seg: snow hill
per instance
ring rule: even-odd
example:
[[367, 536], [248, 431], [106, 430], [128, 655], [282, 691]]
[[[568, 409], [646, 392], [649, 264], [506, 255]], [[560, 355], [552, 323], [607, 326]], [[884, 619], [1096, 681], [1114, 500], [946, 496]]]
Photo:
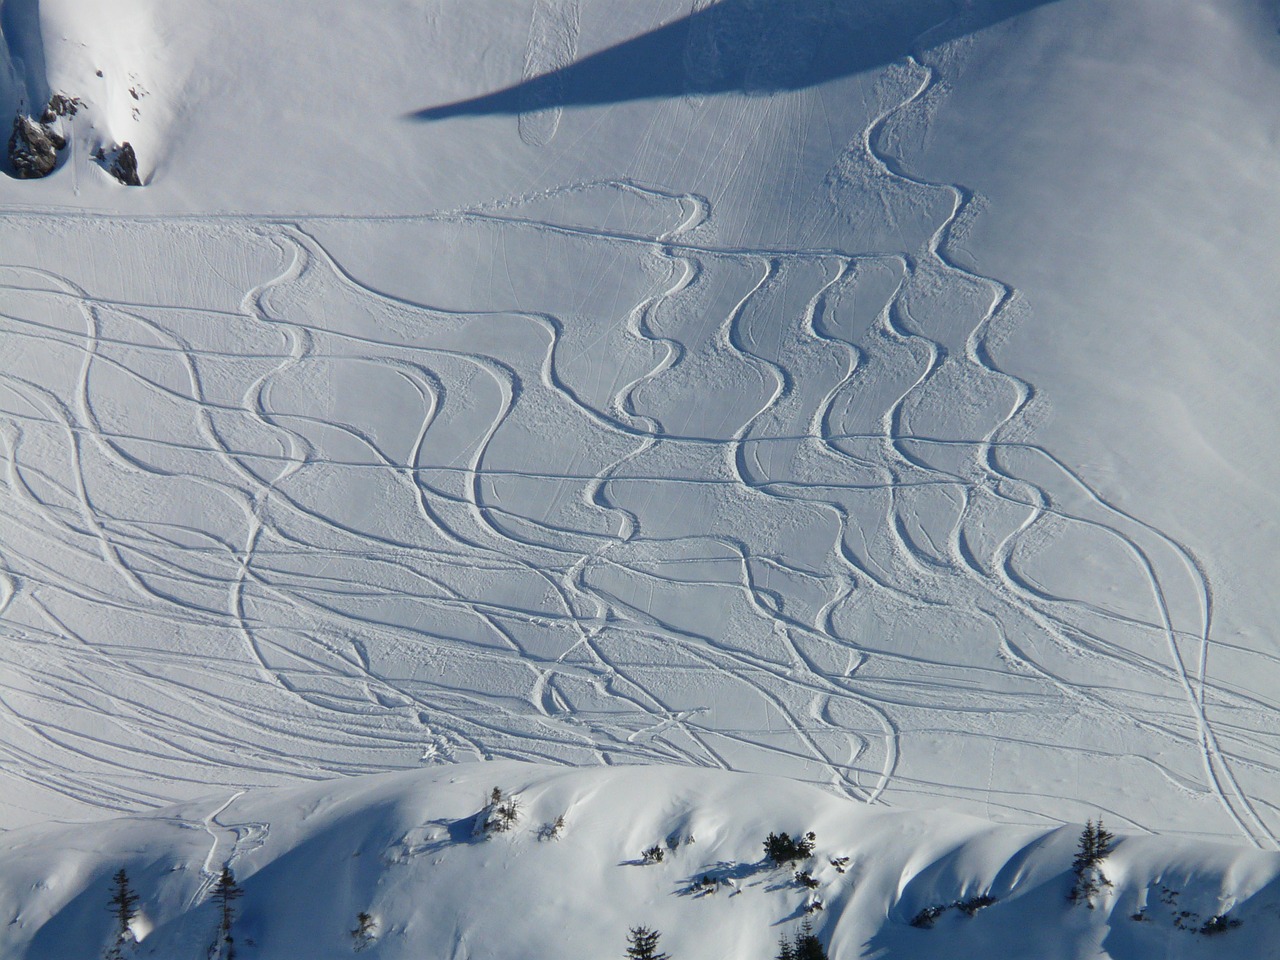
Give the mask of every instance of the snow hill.
[[[951, 835], [1001, 837], [937, 896], [958, 898], [992, 880], [1028, 838], [1052, 836], [1042, 868], [1065, 950], [1100, 930], [1060, 906], [1061, 871], [1082, 821], [1102, 815], [1117, 833], [1163, 835], [1119, 850], [1176, 851], [1202, 917], [1261, 891], [1272, 862], [1169, 841], [1215, 840], [1273, 851], [1280, 835], [1277, 476], [1275, 230], [1280, 210], [1280, 8], [1269, 0], [386, 0], [324, 5], [293, 0], [0, 0], [0, 107], [37, 116], [55, 93], [79, 102], [51, 125], [67, 142], [47, 179], [0, 179], [0, 825], [55, 849], [133, 843], [145, 871], [189, 861], [210, 803], [173, 815], [153, 811], [223, 791], [326, 781], [315, 797], [377, 792], [396, 779], [328, 786], [329, 779], [395, 772], [442, 784], [464, 760], [677, 768], [654, 782], [710, 785], [694, 767], [771, 775], [823, 788], [814, 811], [860, 803], [923, 838], [885, 855], [877, 900], [830, 941], [852, 956], [916, 903], [885, 878]], [[1114, 956], [1196, 955], [1199, 941], [1136, 925], [1101, 947]], [[115, 853], [76, 866], [77, 902], [93, 917]], [[200, 881], [189, 872], [171, 883], [157, 938], [196, 906]], [[293, 802], [251, 792], [229, 810], [267, 825], [281, 857], [289, 827], [249, 807]], [[751, 862], [763, 821], [726, 828], [723, 857]], [[21, 880], [1, 903], [48, 916], [62, 908]], [[1124, 913], [1165, 867], [1144, 866], [1113, 897]], [[128, 142], [143, 186], [124, 187], [105, 168]], [[353, 831], [410, 828], [376, 803]], [[786, 893], [759, 891], [761, 927], [785, 916]], [[88, 921], [39, 927], [81, 945], [95, 943]], [[43, 870], [25, 854], [0, 870], [0, 882]], [[104, 820], [98, 833], [39, 825], [53, 819]], [[938, 944], [886, 934], [891, 955]], [[458, 846], [475, 871], [498, 845]], [[622, 914], [591, 948], [615, 950]], [[1248, 929], [1270, 930], [1262, 893]], [[1261, 879], [1237, 880], [1236, 855]]]
[[[1104, 863], [1110, 886], [1093, 909], [1067, 903], [1078, 830], [1013, 828], [961, 816], [870, 807], [794, 781], [722, 772], [658, 767], [576, 770], [500, 762], [350, 779], [306, 787], [238, 793], [94, 825], [25, 828], [0, 837], [0, 902], [11, 919], [0, 931], [3, 955], [43, 960], [99, 956], [111, 945], [114, 920], [107, 908], [114, 872], [125, 869], [140, 910], [133, 927], [143, 938], [126, 955], [183, 960], [204, 958], [218, 931], [218, 910], [207, 894], [221, 865], [228, 862], [243, 887], [231, 928], [237, 955], [264, 960], [455, 957], [623, 957], [629, 928], [643, 925], [661, 932], [660, 948], [676, 958], [727, 957], [768, 960], [808, 915], [833, 957], [973, 958], [1242, 958], [1270, 957], [1280, 926], [1280, 855], [1153, 837], [1124, 838]], [[780, 868], [765, 859], [763, 841], [771, 832], [798, 837], [815, 833], [813, 857]], [[475, 828], [495, 785], [518, 802], [513, 828], [486, 837]], [[368, 913], [375, 934], [361, 951], [352, 938], [359, 912]], [[1214, 916], [1226, 917], [1220, 934], [1198, 932]], [[940, 906], [931, 926], [912, 926], [913, 920]], [[662, 862], [645, 864], [642, 851], [657, 846]], [[811, 875], [812, 890], [795, 881], [797, 871]], [[564, 818], [556, 839], [546, 828]]]

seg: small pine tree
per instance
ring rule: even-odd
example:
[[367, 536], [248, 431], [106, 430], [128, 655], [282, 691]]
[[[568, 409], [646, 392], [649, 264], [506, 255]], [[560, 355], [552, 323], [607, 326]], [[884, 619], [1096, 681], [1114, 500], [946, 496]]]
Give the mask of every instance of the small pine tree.
[[660, 863], [664, 860], [665, 854], [662, 848], [658, 844], [654, 844], [641, 852], [642, 861], [645, 865]]
[[1100, 817], [1095, 826], [1095, 846], [1099, 861], [1106, 858], [1114, 850], [1115, 842], [1115, 838], [1114, 834], [1106, 830], [1103, 825], [1103, 822]]
[[1090, 819], [1078, 840], [1078, 850], [1073, 860], [1072, 868], [1076, 879], [1068, 899], [1073, 903], [1083, 903], [1090, 909], [1094, 908], [1096, 899], [1103, 887], [1108, 887], [1112, 884], [1102, 871], [1101, 864], [1114, 848], [1114, 835], [1105, 829], [1100, 818], [1096, 823]]
[[555, 820], [544, 824], [539, 832], [538, 837], [539, 840], [559, 840], [563, 834], [565, 823], [564, 815], [562, 814], [557, 816]]
[[217, 903], [219, 912], [219, 927], [218, 938], [215, 944], [215, 950], [221, 947], [221, 960], [234, 960], [236, 955], [232, 930], [235, 917], [234, 902], [243, 896], [243, 889], [237, 884], [230, 866], [224, 866], [214, 888], [213, 899]]
[[519, 818], [520, 806], [517, 798], [503, 793], [500, 788], [495, 786], [491, 792], [488, 803], [477, 817], [477, 831], [487, 836], [508, 831], [515, 825]]
[[513, 828], [519, 817], [519, 802], [515, 797], [510, 797], [498, 807], [496, 813], [504, 831]]
[[813, 931], [810, 921], [806, 919], [802, 924], [795, 942], [795, 952], [796, 960], [828, 960], [826, 951], [818, 937]]
[[810, 921], [806, 918], [794, 937], [789, 939], [784, 935], [780, 936], [777, 960], [828, 960], [827, 954], [820, 940], [814, 932]]
[[658, 952], [657, 946], [660, 935], [659, 931], [640, 926], [630, 928], [628, 936], [628, 946], [625, 954], [631, 960], [672, 960], [668, 954]]
[[377, 935], [377, 921], [366, 911], [362, 911], [357, 914], [357, 927], [350, 931], [354, 944], [354, 950], [359, 951], [365, 949], [373, 943]]
[[138, 914], [137, 907], [139, 896], [132, 890], [126, 870], [122, 867], [112, 878], [113, 891], [109, 908], [116, 920], [115, 939], [105, 955], [106, 960], [120, 960], [123, 956], [122, 947], [127, 943], [136, 942], [131, 925]]

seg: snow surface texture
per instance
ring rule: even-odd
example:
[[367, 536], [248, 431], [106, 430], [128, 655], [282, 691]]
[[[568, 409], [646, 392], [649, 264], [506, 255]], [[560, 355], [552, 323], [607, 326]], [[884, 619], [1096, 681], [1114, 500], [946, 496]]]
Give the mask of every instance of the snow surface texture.
[[[1279, 827], [1276, 600], [1273, 371], [1280, 346], [1264, 322], [1277, 293], [1267, 224], [1277, 223], [1276, 72], [1275, 13], [1243, 0], [865, 3], [552, 0], [352, 3], [318, 17], [302, 2], [4, 2], [5, 91], [15, 105], [57, 90], [84, 99], [63, 168], [43, 182], [0, 181], [0, 607], [8, 655], [0, 669], [4, 824], [128, 811], [233, 787], [490, 757], [586, 764], [672, 763], [785, 774], [873, 804], [939, 806], [1033, 827], [1104, 814], [1113, 828], [1221, 837], [1272, 847]], [[135, 144], [147, 188], [122, 188], [89, 160], [95, 146]], [[1212, 268], [1203, 284], [1186, 280], [1189, 260]]]
[[[114, 919], [106, 908], [114, 872], [123, 868], [141, 901], [133, 928], [145, 935], [126, 956], [202, 960], [216, 936], [219, 913], [206, 894], [227, 862], [244, 890], [231, 928], [238, 956], [267, 960], [519, 956], [622, 957], [629, 927], [644, 925], [662, 932], [660, 947], [674, 957], [770, 958], [807, 914], [832, 957], [881, 956], [933, 960], [984, 960], [995, 957], [1059, 960], [1105, 955], [1120, 960], [1258, 960], [1280, 933], [1280, 855], [1157, 837], [1123, 838], [1102, 866], [1110, 882], [1093, 909], [1068, 903], [1079, 828], [1041, 830], [1004, 826], [944, 813], [891, 811], [843, 800], [804, 784], [749, 775], [657, 767], [568, 772], [499, 761], [227, 796], [89, 826], [31, 827], [0, 837], [0, 901], [13, 920], [0, 928], [4, 956], [43, 960], [101, 956], [112, 941]], [[798, 836], [816, 833], [813, 858], [778, 868], [764, 858], [763, 839], [776, 831]], [[475, 829], [494, 785], [515, 799], [519, 815], [512, 829], [486, 837]], [[374, 937], [357, 953], [352, 935], [362, 910], [373, 920]], [[1213, 936], [1198, 932], [1215, 915], [1240, 923]], [[910, 925], [922, 911], [946, 906], [930, 930]], [[996, 901], [967, 915], [952, 903], [985, 896]], [[645, 865], [641, 853], [657, 845], [662, 862]], [[794, 879], [801, 869], [817, 883], [811, 890]], [[563, 817], [556, 840], [545, 828]]]

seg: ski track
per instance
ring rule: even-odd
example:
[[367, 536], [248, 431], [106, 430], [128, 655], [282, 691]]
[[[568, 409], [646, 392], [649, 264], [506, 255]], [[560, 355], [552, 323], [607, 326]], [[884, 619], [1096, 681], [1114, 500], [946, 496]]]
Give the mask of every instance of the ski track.
[[[869, 802], [946, 795], [1019, 822], [1052, 822], [1058, 799], [1146, 830], [1141, 811], [1087, 797], [1027, 796], [989, 757], [975, 786], [927, 778], [913, 763], [911, 746], [941, 721], [1003, 723], [996, 742], [1067, 751], [1079, 763], [1109, 762], [1114, 754], [1067, 738], [1039, 713], [1046, 703], [1199, 757], [1203, 782], [1164, 764], [1132, 758], [1190, 797], [1208, 792], [1244, 839], [1276, 846], [1271, 805], [1254, 800], [1236, 770], [1280, 771], [1277, 745], [1239, 717], [1267, 706], [1210, 675], [1212, 589], [1191, 550], [1102, 496], [1067, 464], [1026, 438], [1034, 387], [996, 367], [986, 347], [1018, 301], [1014, 288], [959, 266], [947, 251], [975, 199], [964, 187], [918, 179], [882, 147], [889, 125], [911, 119], [942, 80], [921, 54], [895, 67], [909, 94], [877, 115], [849, 149], [916, 199], [946, 197], [951, 208], [922, 249], [875, 255], [828, 249], [749, 249], [691, 239], [714, 215], [706, 198], [628, 181], [594, 181], [469, 209], [406, 217], [119, 218], [115, 230], [184, 226], [200, 260], [236, 243], [278, 250], [283, 268], [244, 294], [237, 308], [103, 296], [52, 271], [0, 263], [0, 333], [8, 343], [57, 351], [56, 375], [0, 363], [0, 516], [28, 533], [0, 551], [0, 613], [15, 657], [0, 677], [6, 765], [32, 788], [106, 810], [154, 804], [201, 785], [358, 773], [459, 756], [586, 762], [665, 762], [790, 772]], [[321, 230], [378, 224], [528, 234], [628, 252], [662, 279], [624, 315], [625, 346], [648, 359], [597, 404], [572, 370], [614, 331], [577, 343], [571, 319], [525, 308], [463, 312], [398, 297], [360, 282], [320, 240]], [[1052, 545], [1056, 529], [1091, 535], [1115, 547], [1147, 592], [1141, 614], [1043, 588], [1021, 561]], [[360, 408], [325, 414], [326, 379], [357, 368], [404, 387], [418, 411], [406, 447], [359, 422]], [[925, 611], [941, 634], [976, 619], [993, 635], [985, 664], [939, 665], [850, 625], [914, 617]], [[669, 227], [646, 234], [562, 222], [523, 211], [589, 190], [613, 190], [662, 214]], [[726, 406], [718, 430], [684, 431], [662, 393], [696, 363], [743, 384], [750, 406]], [[530, 27], [526, 77], [552, 70], [577, 49], [577, 3], [537, 0]], [[267, 828], [220, 822], [242, 790], [202, 820], [211, 842], [197, 899]], [[986, 291], [961, 343], [926, 336], [929, 298], [939, 291]], [[537, 427], [563, 432], [578, 448], [563, 469], [513, 466], [512, 444]], [[682, 309], [716, 302], [708, 291], [735, 270], [742, 276], [710, 335], [686, 343], [669, 330]], [[837, 329], [867, 271], [898, 278], [863, 337]], [[786, 556], [768, 519], [779, 514], [819, 524], [828, 543], [819, 562]], [[997, 397], [981, 428], [946, 436], [914, 428], [970, 397]], [[705, 530], [664, 535], [663, 500], [688, 493], [720, 511]], [[554, 137], [559, 112], [530, 107], [519, 132], [532, 145]], [[172, 483], [199, 501], [182, 522], [148, 506]], [[518, 342], [509, 352], [464, 347], [482, 324], [498, 325]], [[123, 412], [102, 381], [126, 382], [144, 401]], [[373, 515], [328, 498], [330, 487], [379, 502]], [[692, 597], [722, 615], [694, 626], [679, 602]], [[41, 224], [41, 214], [6, 212], [14, 228]], [[1072, 678], [1081, 662], [1115, 686]], [[162, 422], [137, 420], [147, 403], [163, 404]], [[938, 496], [952, 519], [916, 507]], [[359, 328], [333, 318], [361, 312]]]
[[[569, 66], [577, 57], [579, 28], [579, 0], [536, 0], [531, 15], [522, 80], [549, 75], [548, 82], [555, 76], [555, 72]], [[519, 136], [526, 144], [543, 147], [555, 137], [563, 110], [554, 102], [561, 94], [561, 90], [552, 85], [545, 89], [544, 102], [534, 95], [524, 95], [518, 119]], [[525, 86], [524, 91], [540, 88]]]

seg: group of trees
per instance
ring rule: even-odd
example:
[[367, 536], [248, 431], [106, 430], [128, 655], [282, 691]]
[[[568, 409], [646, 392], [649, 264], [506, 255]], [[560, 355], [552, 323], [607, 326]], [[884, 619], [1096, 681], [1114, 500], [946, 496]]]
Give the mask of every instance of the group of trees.
[[492, 790], [488, 802], [476, 819], [476, 833], [487, 837], [493, 834], [507, 832], [515, 826], [520, 816], [520, 805], [517, 797], [504, 793], [500, 787], [495, 786]]
[[[1092, 909], [1104, 888], [1112, 886], [1101, 865], [1115, 848], [1115, 836], [1099, 821], [1089, 820], [1081, 835], [1072, 865], [1074, 881], [1068, 900]], [[109, 909], [114, 919], [113, 938], [103, 960], [126, 960], [125, 949], [136, 942], [135, 923], [139, 916], [140, 897], [132, 887], [125, 868], [113, 874]], [[233, 932], [236, 915], [235, 904], [244, 894], [229, 865], [223, 867], [213, 886], [210, 900], [216, 905], [218, 920], [216, 937], [209, 951], [210, 960], [236, 960], [236, 946]], [[766, 859], [779, 866], [813, 857], [816, 835], [812, 831], [794, 839], [786, 833], [770, 833], [764, 844]], [[781, 936], [776, 960], [827, 960], [826, 951], [807, 918], [793, 937]], [[495, 788], [479, 821], [485, 833], [507, 831], [519, 817], [519, 807], [515, 799]], [[627, 960], [672, 960], [658, 948], [659, 931], [641, 925], [628, 930]], [[997, 901], [986, 894], [943, 906], [926, 908], [911, 921], [913, 926], [928, 928], [945, 910], [955, 907], [970, 916]], [[357, 927], [350, 933], [358, 951], [374, 943], [378, 926], [372, 914], [361, 911], [357, 916]], [[1211, 918], [1199, 933], [1219, 933], [1239, 925], [1239, 921], [1224, 915]], [[656, 845], [643, 853], [646, 862], [662, 862], [662, 849]], [[797, 881], [808, 888], [818, 885], [808, 872], [796, 872]], [[563, 816], [546, 830], [557, 838], [563, 825]], [[830, 861], [843, 874], [848, 857]]]
[[[115, 921], [112, 942], [104, 955], [105, 960], [124, 960], [126, 948], [137, 942], [134, 925], [139, 916], [138, 905], [141, 899], [132, 886], [126, 869], [122, 868], [112, 876], [112, 894], [108, 904]], [[233, 928], [235, 917], [234, 903], [243, 896], [243, 888], [237, 883], [230, 867], [225, 865], [214, 885], [211, 899], [216, 904], [218, 912], [217, 934], [209, 952], [210, 957], [219, 960], [235, 960], [236, 954]]]
[[[794, 838], [785, 832], [771, 832], [764, 841], [765, 859], [776, 867], [810, 859], [814, 854], [817, 834], [810, 831]], [[780, 937], [777, 960], [827, 960], [826, 950], [813, 930], [811, 922], [806, 918], [795, 935], [789, 939], [785, 934]], [[630, 928], [626, 953], [628, 960], [671, 960], [670, 956], [658, 950], [659, 931], [643, 926]], [[664, 854], [660, 846], [655, 844], [642, 852], [642, 862], [649, 864], [663, 862]], [[797, 871], [794, 876], [797, 884], [808, 889], [816, 889], [820, 883], [807, 871]], [[690, 889], [700, 893], [719, 884], [712, 876], [706, 875], [692, 883]], [[830, 860], [839, 873], [845, 872], [849, 862], [847, 857]]]
[[779, 939], [779, 951], [777, 955], [777, 960], [828, 960], [826, 951], [820, 940], [813, 931], [810, 921], [806, 919], [793, 937], [789, 939], [784, 933]]
[[1069, 898], [1072, 903], [1083, 903], [1090, 909], [1094, 908], [1096, 899], [1104, 887], [1110, 887], [1111, 883], [1102, 870], [1101, 864], [1114, 848], [1114, 835], [1104, 828], [1103, 823], [1101, 819], [1096, 822], [1089, 820], [1078, 841], [1078, 851], [1073, 861], [1072, 867], [1075, 879]]
[[[793, 937], [789, 938], [784, 934], [780, 937], [778, 954], [776, 960], [829, 960], [826, 950], [812, 928], [810, 921], [806, 919]], [[670, 955], [659, 951], [658, 944], [660, 933], [656, 930], [643, 926], [629, 928], [626, 955], [629, 960], [671, 960]]]
[[[126, 960], [126, 949], [137, 942], [135, 923], [140, 914], [138, 907], [141, 899], [132, 886], [127, 871], [123, 867], [113, 875], [109, 909], [115, 920], [112, 941], [104, 955], [104, 960]], [[238, 883], [230, 866], [224, 866], [214, 884], [210, 899], [217, 908], [218, 923], [216, 936], [209, 950], [210, 960], [235, 960], [237, 953], [233, 932], [236, 913], [234, 905], [245, 893]], [[355, 950], [362, 950], [371, 945], [377, 937], [378, 927], [376, 919], [367, 911], [357, 913], [356, 928], [350, 931]]]
[[816, 842], [816, 834], [811, 830], [802, 837], [793, 838], [787, 833], [770, 833], [764, 842], [766, 858], [776, 865], [782, 865], [796, 861], [809, 859], [813, 855]]

